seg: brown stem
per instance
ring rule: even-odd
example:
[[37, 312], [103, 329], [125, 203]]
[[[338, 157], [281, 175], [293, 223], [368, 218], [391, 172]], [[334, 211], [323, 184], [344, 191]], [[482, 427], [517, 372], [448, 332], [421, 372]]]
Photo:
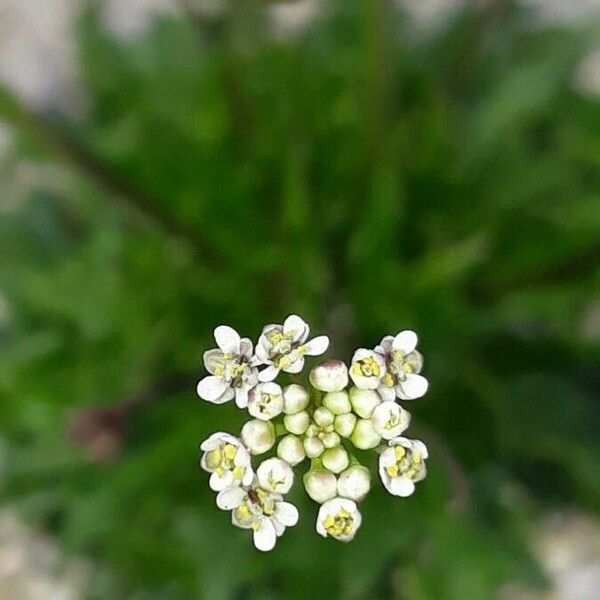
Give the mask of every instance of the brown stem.
[[26, 107], [4, 86], [0, 85], [0, 118], [32, 137], [40, 144], [75, 168], [102, 189], [145, 216], [156, 226], [172, 237], [182, 241], [194, 249], [197, 254], [210, 266], [217, 267], [220, 262], [220, 256], [216, 250], [202, 234], [178, 219], [164, 206], [162, 202], [124, 177], [115, 169], [101, 160], [101, 159], [48, 117]]
[[105, 406], [91, 406], [75, 410], [69, 415], [68, 438], [75, 445], [85, 448], [91, 461], [97, 463], [107, 463], [114, 462], [120, 455], [127, 440], [127, 430], [130, 419], [137, 412], [180, 393], [193, 390], [197, 379], [197, 375], [183, 374], [175, 374], [159, 381], [125, 399], [117, 404]]

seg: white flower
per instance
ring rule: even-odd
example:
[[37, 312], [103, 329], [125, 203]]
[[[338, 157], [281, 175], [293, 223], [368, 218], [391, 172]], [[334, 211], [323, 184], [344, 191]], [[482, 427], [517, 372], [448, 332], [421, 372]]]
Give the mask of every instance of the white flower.
[[353, 409], [356, 414], [363, 419], [370, 419], [374, 410], [382, 401], [380, 395], [374, 390], [359, 389], [353, 386], [350, 391], [350, 401]]
[[379, 464], [380, 477], [385, 487], [391, 494], [403, 497], [409, 496], [414, 492], [415, 484], [425, 478], [426, 474], [425, 460], [428, 456], [428, 452], [424, 443], [419, 440], [411, 440], [402, 436], [389, 441], [389, 447], [380, 455]]
[[273, 457], [262, 462], [259, 466], [256, 473], [259, 486], [270, 492], [274, 492], [282, 494], [286, 494], [291, 489], [294, 479], [294, 474], [290, 465], [282, 459]]
[[268, 451], [275, 444], [275, 430], [273, 424], [269, 421], [264, 421], [256, 419], [244, 423], [241, 432], [241, 437], [244, 443], [251, 453], [255, 455], [261, 454]]
[[306, 355], [315, 356], [323, 354], [328, 349], [329, 341], [328, 336], [319, 336], [307, 342], [310, 328], [298, 315], [289, 315], [283, 324], [267, 325], [263, 330], [258, 342], [256, 350], [256, 362], [269, 366], [258, 374], [260, 381], [272, 381], [278, 374], [280, 370], [289, 373], [299, 373], [303, 368]]
[[214, 336], [218, 349], [210, 350], [204, 353], [204, 365], [210, 375], [202, 379], [197, 386], [197, 393], [202, 399], [219, 405], [234, 398], [238, 407], [243, 408], [247, 407], [247, 399], [248, 391], [258, 382], [258, 370], [251, 364], [253, 349], [252, 342], [247, 338], [241, 338], [235, 330], [227, 326], [219, 326], [214, 331]]
[[349, 499], [336, 497], [324, 503], [321, 507], [318, 514], [316, 526], [317, 532], [324, 537], [330, 536], [340, 541], [347, 542], [351, 541], [354, 537], [356, 532], [360, 526], [362, 518], [355, 502]]
[[282, 388], [276, 383], [271, 382], [260, 383], [249, 391], [248, 396], [248, 412], [255, 418], [266, 421], [270, 420], [283, 412], [284, 404], [284, 400]]
[[335, 497], [337, 489], [337, 481], [335, 475], [326, 469], [320, 468], [313, 468], [304, 475], [303, 481], [305, 489], [310, 498], [319, 503], [322, 503]]
[[381, 442], [381, 436], [377, 433], [371, 420], [369, 419], [358, 419], [350, 438], [352, 442], [357, 448], [365, 450], [374, 448]]
[[428, 381], [420, 374], [423, 364], [423, 357], [416, 349], [418, 338], [416, 333], [406, 329], [395, 336], [387, 336], [382, 339], [380, 345], [376, 347], [375, 351], [385, 356], [386, 364], [386, 372], [378, 389], [384, 400], [393, 400], [397, 395], [399, 399], [407, 400], [415, 399], [424, 395], [428, 388]]
[[204, 470], [211, 473], [209, 484], [212, 490], [220, 491], [233, 486], [247, 485], [252, 481], [253, 475], [249, 452], [239, 439], [229, 434], [222, 432], [217, 432], [201, 443], [200, 448], [204, 453], [201, 458], [200, 465]]
[[382, 379], [386, 372], [386, 367], [385, 358], [380, 354], [372, 350], [361, 348], [354, 353], [350, 369], [350, 375], [357, 388], [364, 389], [378, 389]]
[[271, 551], [275, 545], [277, 538], [282, 535], [287, 527], [294, 526], [298, 521], [298, 511], [293, 504], [283, 501], [283, 495], [262, 489], [255, 480], [250, 488], [234, 488], [222, 491], [217, 496], [217, 504], [220, 509], [232, 511], [232, 523], [237, 527], [253, 530], [253, 540], [257, 549], [263, 551]]
[[305, 457], [305, 450], [302, 441], [297, 436], [290, 434], [282, 438], [279, 443], [277, 449], [277, 456], [292, 466], [296, 465], [303, 461]]
[[337, 491], [338, 495], [358, 502], [363, 500], [369, 491], [371, 478], [369, 469], [362, 465], [356, 464], [346, 469], [339, 475], [337, 485]]
[[385, 440], [389, 440], [398, 436], [404, 432], [408, 427], [410, 423], [411, 417], [410, 413], [401, 407], [395, 402], [384, 402], [376, 407], [372, 415], [371, 420], [377, 433]]
[[308, 392], [303, 386], [296, 384], [290, 384], [283, 390], [284, 404], [284, 413], [287, 415], [295, 414], [303, 410], [308, 406], [310, 399]]
[[322, 465], [328, 470], [336, 474], [340, 473], [348, 467], [349, 459], [347, 451], [341, 446], [337, 444], [337, 446], [324, 451], [321, 457]]
[[309, 375], [309, 379], [311, 384], [315, 389], [326, 392], [335, 392], [343, 390], [348, 385], [348, 370], [346, 366], [342, 361], [336, 360], [329, 360], [319, 365], [312, 369]]

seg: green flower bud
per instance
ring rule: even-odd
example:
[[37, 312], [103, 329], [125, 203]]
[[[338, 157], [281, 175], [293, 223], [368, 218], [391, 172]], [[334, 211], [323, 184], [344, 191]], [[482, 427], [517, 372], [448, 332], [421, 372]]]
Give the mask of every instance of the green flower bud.
[[339, 473], [348, 467], [349, 459], [347, 452], [342, 446], [336, 446], [336, 447], [325, 450], [322, 455], [321, 459], [324, 467], [334, 473]]
[[334, 424], [334, 429], [340, 436], [345, 437], [350, 437], [355, 427], [357, 421], [357, 417], [352, 413], [346, 413], [348, 414], [339, 415], [335, 417]]
[[308, 405], [310, 400], [308, 392], [303, 386], [296, 384], [289, 385], [283, 390], [284, 406], [283, 410], [285, 414], [289, 415], [297, 413], [304, 410]]
[[365, 450], [374, 448], [381, 442], [381, 436], [376, 431], [371, 421], [367, 419], [359, 419], [350, 438], [352, 442], [357, 448]]
[[269, 421], [263, 421], [255, 419], [245, 423], [241, 431], [241, 437], [245, 445], [252, 454], [257, 455], [268, 451], [275, 444], [275, 430], [273, 424]]
[[324, 450], [324, 446], [322, 442], [319, 438], [315, 437], [308, 437], [304, 439], [303, 443], [306, 454], [310, 458], [317, 458], [322, 454]]
[[322, 427], [326, 427], [333, 424], [334, 418], [334, 414], [328, 409], [323, 406], [321, 406], [314, 411], [313, 418], [316, 424]]
[[372, 415], [375, 408], [381, 403], [381, 399], [378, 393], [374, 390], [359, 389], [354, 387], [350, 391], [350, 402], [355, 413], [360, 417], [364, 419], [369, 419]]
[[335, 475], [324, 469], [310, 469], [304, 476], [303, 480], [305, 488], [310, 498], [319, 503], [322, 503], [336, 496], [337, 488], [337, 483]]
[[277, 456], [292, 466], [299, 464], [305, 457], [305, 450], [302, 441], [294, 435], [287, 435], [280, 440], [277, 449]]
[[310, 422], [310, 418], [309, 414], [305, 411], [301, 411], [292, 415], [286, 415], [284, 418], [284, 425], [287, 430], [291, 433], [298, 435], [302, 435], [306, 430]]
[[330, 392], [325, 395], [322, 402], [323, 406], [327, 408], [335, 415], [339, 415], [349, 413], [352, 409], [350, 401], [347, 392], [343, 391], [338, 392]]

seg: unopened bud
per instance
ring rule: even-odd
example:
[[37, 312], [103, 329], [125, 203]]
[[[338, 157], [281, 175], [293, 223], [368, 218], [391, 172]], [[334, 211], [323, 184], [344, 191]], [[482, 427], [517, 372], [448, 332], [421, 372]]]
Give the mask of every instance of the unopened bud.
[[348, 467], [349, 459], [347, 452], [342, 446], [337, 446], [334, 448], [328, 449], [323, 452], [321, 459], [324, 467], [336, 474], [341, 472]]
[[335, 497], [337, 492], [337, 483], [335, 475], [324, 469], [312, 469], [305, 474], [303, 479], [305, 488], [309, 496], [315, 501], [319, 503], [323, 503], [330, 499]]
[[339, 496], [348, 498], [358, 502], [362, 500], [370, 490], [370, 474], [369, 469], [361, 465], [352, 465], [339, 475], [337, 486], [337, 491]]
[[283, 392], [284, 402], [284, 406], [283, 410], [285, 414], [289, 415], [298, 413], [306, 408], [309, 402], [309, 395], [307, 391], [303, 386], [296, 384], [291, 384], [286, 387]]
[[311, 370], [309, 378], [312, 385], [317, 389], [326, 392], [334, 392], [343, 390], [348, 385], [348, 371], [346, 366], [343, 362], [336, 360], [331, 360], [319, 365]]
[[350, 390], [350, 399], [354, 412], [360, 417], [364, 419], [369, 419], [372, 415], [375, 408], [381, 403], [381, 399], [378, 393], [374, 390], [359, 389], [355, 387]]
[[286, 415], [284, 418], [284, 425], [287, 430], [291, 433], [298, 435], [303, 434], [306, 430], [310, 422], [310, 418], [309, 414], [305, 411], [301, 411], [292, 415]]
[[322, 442], [319, 438], [315, 437], [306, 437], [303, 443], [306, 454], [309, 458], [317, 458], [322, 454], [324, 450], [324, 446]]
[[340, 415], [348, 413], [352, 410], [351, 404], [347, 392], [343, 391], [331, 392], [325, 395], [322, 402], [323, 406], [330, 410], [335, 415]]
[[322, 439], [323, 445], [327, 448], [333, 448], [341, 443], [340, 437], [337, 433], [333, 432], [328, 432], [323, 435]]
[[316, 424], [322, 427], [326, 427], [333, 424], [334, 418], [334, 414], [328, 409], [323, 406], [321, 406], [314, 411], [313, 418]]
[[357, 421], [357, 417], [352, 413], [346, 413], [348, 414], [339, 415], [335, 417], [334, 424], [334, 429], [340, 436], [345, 437], [349, 437], [352, 433], [355, 427]]
[[294, 435], [287, 435], [280, 440], [277, 449], [277, 454], [281, 459], [294, 466], [300, 463], [305, 457], [305, 450], [302, 441]]
[[381, 442], [381, 437], [375, 429], [371, 421], [367, 419], [359, 419], [357, 422], [350, 439], [357, 448], [365, 450], [374, 448]]
[[241, 431], [241, 438], [248, 449], [253, 455], [261, 454], [269, 450], [275, 444], [275, 432], [273, 424], [269, 421], [263, 421], [255, 419], [245, 423]]

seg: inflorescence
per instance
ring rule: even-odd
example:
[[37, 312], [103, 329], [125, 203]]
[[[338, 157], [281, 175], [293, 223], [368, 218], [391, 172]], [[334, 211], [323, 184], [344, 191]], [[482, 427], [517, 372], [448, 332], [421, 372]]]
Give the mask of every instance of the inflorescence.
[[[423, 397], [429, 382], [420, 374], [424, 359], [417, 349], [417, 335], [410, 329], [385, 338], [372, 350], [362, 348], [355, 351], [349, 368], [341, 361], [331, 360], [314, 367], [304, 385], [295, 382], [305, 366], [305, 357], [323, 355], [330, 344], [327, 336], [309, 337], [310, 327], [298, 316], [290, 315], [283, 324], [265, 325], [255, 349], [249, 338], [241, 338], [232, 327], [218, 326], [213, 333], [218, 348], [204, 352], [204, 365], [209, 374], [198, 383], [197, 392], [202, 399], [218, 405], [233, 400], [240, 409], [247, 410], [251, 418], [242, 427], [238, 437], [222, 432], [214, 433], [200, 445], [202, 469], [210, 473], [209, 486], [217, 493], [216, 502], [219, 508], [231, 512], [232, 523], [238, 527], [252, 530], [254, 543], [259, 550], [270, 551], [286, 528], [297, 524], [298, 508], [283, 499], [294, 483], [293, 467], [310, 458], [310, 467], [302, 479], [307, 494], [321, 505], [315, 529], [320, 535], [347, 542], [353, 539], [363, 519], [357, 505], [365, 498], [371, 487], [371, 472], [357, 459], [355, 449], [379, 452], [379, 476], [385, 488], [394, 496], [409, 497], [426, 474], [427, 448], [422, 441], [401, 436], [410, 425], [411, 415], [395, 401]], [[254, 470], [251, 458], [271, 451], [277, 442], [276, 455], [265, 459]], [[274, 381], [282, 372], [290, 374], [294, 382], [284, 387]]]

